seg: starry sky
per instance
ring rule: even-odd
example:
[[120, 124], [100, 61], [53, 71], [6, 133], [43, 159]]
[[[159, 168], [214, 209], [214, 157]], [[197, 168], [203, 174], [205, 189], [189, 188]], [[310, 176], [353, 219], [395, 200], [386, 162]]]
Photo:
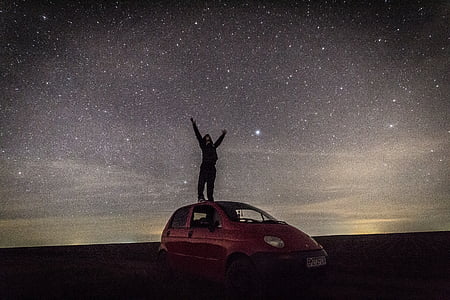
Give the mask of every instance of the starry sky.
[[0, 247], [158, 241], [164, 224], [176, 208], [197, 201], [196, 189], [201, 153], [189, 119], [196, 118], [201, 134], [209, 133], [215, 141], [226, 128], [228, 133], [218, 151], [215, 199], [247, 202], [263, 209], [312, 235], [450, 230], [450, 3], [444, 0], [296, 1], [128, 1], [23, 1], [0, 1]]

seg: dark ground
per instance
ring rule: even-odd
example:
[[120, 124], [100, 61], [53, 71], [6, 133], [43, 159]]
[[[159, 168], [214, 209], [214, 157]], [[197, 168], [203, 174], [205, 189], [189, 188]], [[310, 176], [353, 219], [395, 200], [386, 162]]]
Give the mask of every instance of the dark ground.
[[[0, 249], [0, 299], [47, 298], [59, 299], [78, 298], [167, 299], [224, 299], [224, 289], [221, 285], [196, 279], [179, 278], [163, 284], [158, 279], [155, 262], [158, 243], [141, 243], [137, 244], [122, 244]], [[305, 286], [300, 284], [300, 279], [284, 279], [268, 288], [269, 298], [286, 299], [450, 299], [450, 232], [433, 232], [429, 233], [416, 233], [373, 235], [315, 237], [328, 252], [330, 257], [330, 263], [328, 275], [324, 281]]]

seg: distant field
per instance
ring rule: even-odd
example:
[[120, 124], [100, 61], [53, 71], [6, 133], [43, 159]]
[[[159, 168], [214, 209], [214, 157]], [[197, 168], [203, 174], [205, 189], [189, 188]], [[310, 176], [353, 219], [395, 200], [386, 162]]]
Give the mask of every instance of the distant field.
[[[123, 244], [0, 249], [0, 299], [41, 298], [57, 298], [61, 299], [82, 298], [169, 299], [197, 299], [201, 298], [216, 299], [223, 298], [223, 287], [217, 284], [203, 281], [181, 278], [165, 284], [158, 283], [158, 276], [155, 266], [156, 253], [159, 243], [140, 243], [138, 244]], [[316, 237], [317, 241], [323, 245], [330, 255], [330, 266], [327, 278], [306, 288], [299, 284], [299, 279], [285, 279], [281, 282], [273, 282], [273, 286], [269, 289], [269, 298], [286, 299], [298, 299], [302, 297], [312, 299], [450, 299], [450, 232], [432, 232], [378, 235], [334, 236]]]

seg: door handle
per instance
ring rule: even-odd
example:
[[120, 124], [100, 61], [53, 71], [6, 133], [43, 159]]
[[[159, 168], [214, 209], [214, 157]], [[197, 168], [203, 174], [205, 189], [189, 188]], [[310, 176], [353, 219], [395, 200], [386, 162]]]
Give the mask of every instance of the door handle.
[[166, 234], [166, 236], [169, 236], [170, 234], [170, 230], [168, 230]]
[[193, 234], [193, 231], [192, 230], [188, 232], [188, 237], [191, 238]]

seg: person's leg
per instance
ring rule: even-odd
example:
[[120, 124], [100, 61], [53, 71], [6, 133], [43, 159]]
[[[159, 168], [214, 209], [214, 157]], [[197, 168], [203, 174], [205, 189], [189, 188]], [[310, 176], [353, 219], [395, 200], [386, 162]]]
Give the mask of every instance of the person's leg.
[[198, 200], [204, 200], [204, 189], [206, 181], [207, 175], [204, 169], [202, 167], [200, 170], [198, 182]]
[[207, 193], [208, 201], [214, 201], [213, 193], [214, 191], [214, 187], [216, 175], [216, 171], [215, 167], [212, 167], [209, 171], [208, 169], [207, 187]]

